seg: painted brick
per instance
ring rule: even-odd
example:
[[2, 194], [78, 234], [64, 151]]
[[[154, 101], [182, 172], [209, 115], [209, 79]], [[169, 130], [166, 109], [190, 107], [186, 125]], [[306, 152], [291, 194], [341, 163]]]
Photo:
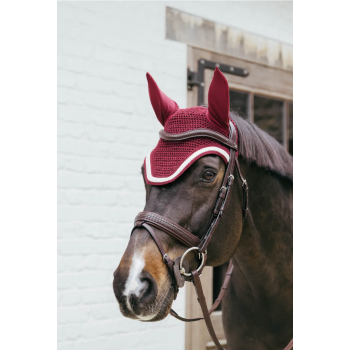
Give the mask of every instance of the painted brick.
[[57, 99], [58, 103], [66, 103], [68, 100], [68, 96], [70, 91], [67, 89], [58, 87], [57, 92]]
[[84, 158], [80, 157], [70, 156], [65, 156], [65, 169], [72, 171], [79, 172], [84, 172], [85, 170], [85, 165]]
[[93, 50], [93, 48], [91, 44], [86, 43], [82, 42], [79, 40], [75, 40], [67, 38], [63, 39], [65, 40], [59, 40], [59, 49], [60, 49], [62, 53], [74, 56], [86, 58], [91, 57]]
[[58, 116], [59, 120], [63, 120], [71, 122], [84, 123], [88, 124], [89, 123], [94, 122], [95, 117], [95, 115], [97, 120], [98, 112], [89, 110], [85, 107], [78, 106], [74, 105], [59, 105], [58, 108]]
[[70, 241], [58, 241], [58, 251], [59, 255], [63, 256], [64, 255], [77, 255], [82, 256], [91, 254], [94, 248], [94, 242], [90, 240], [84, 241], [79, 240], [78, 242], [73, 240], [68, 240]]
[[99, 288], [97, 289], [88, 289], [84, 290], [83, 297], [83, 303], [86, 304], [103, 304], [115, 301], [115, 297], [111, 288]]
[[59, 239], [66, 238], [73, 238], [84, 237], [84, 230], [83, 232], [84, 225], [82, 222], [70, 221], [66, 222], [58, 222], [58, 237]]
[[126, 185], [128, 179], [127, 178], [118, 176], [101, 174], [93, 174], [89, 176], [89, 180], [92, 188], [94, 189], [107, 190], [112, 189], [110, 190], [124, 188]]
[[59, 304], [63, 306], [74, 305], [76, 305], [80, 303], [82, 299], [82, 293], [77, 291], [62, 291], [58, 293], [58, 296]]
[[108, 304], [101, 304], [91, 309], [91, 314], [94, 319], [98, 320], [113, 319], [118, 314], [120, 314], [118, 305], [117, 304], [113, 299], [112, 302]]
[[81, 334], [81, 330], [82, 326], [80, 325], [72, 325], [60, 326], [60, 324], [57, 328], [57, 335], [58, 341], [74, 340], [74, 339], [78, 338]]
[[96, 117], [95, 122], [94, 120], [95, 125], [105, 126], [109, 127], [110, 125], [111, 127], [126, 128], [129, 124], [129, 122], [130, 116], [127, 115], [121, 112], [116, 113], [112, 113], [107, 111], [100, 111], [98, 115]]
[[101, 255], [110, 254], [115, 254], [115, 255], [123, 253], [126, 247], [125, 242], [125, 240], [116, 239], [112, 240], [101, 240], [101, 239], [94, 243], [94, 250], [95, 254]]
[[[80, 350], [92, 350], [101, 349], [105, 350], [128, 349], [135, 349], [136, 346], [140, 344], [139, 336], [124, 334], [120, 335], [93, 339], [88, 341], [82, 341], [77, 342], [75, 349]], [[142, 345], [138, 348], [142, 350]]]
[[[71, 282], [70, 287], [82, 289], [87, 288], [97, 288], [102, 287], [111, 286], [113, 277], [111, 273], [101, 272], [81, 272], [73, 274], [67, 275], [62, 276], [62, 286], [64, 282], [66, 284], [68, 279]], [[66, 289], [62, 287], [61, 289]]]
[[[61, 53], [63, 52], [58, 52], [58, 68], [63, 71], [67, 73], [69, 72], [80, 73], [88, 70], [89, 65], [90, 67], [91, 61], [88, 59], [71, 56]], [[65, 78], [69, 81], [65, 83], [72, 84], [72, 82], [67, 78]], [[76, 80], [75, 80], [74, 78], [73, 83], [73, 85], [69, 85], [73, 87]]]
[[58, 221], [70, 221], [74, 220], [87, 222], [106, 221], [110, 221], [110, 208], [106, 206], [61, 206], [58, 211]]
[[102, 168], [102, 159], [98, 158], [86, 157], [84, 157], [85, 169], [87, 173], [100, 173]]
[[63, 273], [68, 271], [71, 272], [75, 272], [82, 271], [84, 268], [84, 257], [80, 256], [81, 255], [74, 256], [60, 255], [57, 262], [58, 264], [58, 271], [59, 273]]
[[75, 324], [76, 323], [83, 324], [83, 323], [88, 321], [89, 317], [89, 315], [91, 312], [91, 308], [88, 306], [75, 306], [74, 308], [70, 307], [66, 307], [59, 305], [58, 320], [58, 324], [69, 325]]
[[58, 70], [57, 77], [57, 82], [58, 86], [69, 87], [73, 87], [76, 85], [76, 81], [77, 79], [76, 75], [66, 71], [67, 70]]

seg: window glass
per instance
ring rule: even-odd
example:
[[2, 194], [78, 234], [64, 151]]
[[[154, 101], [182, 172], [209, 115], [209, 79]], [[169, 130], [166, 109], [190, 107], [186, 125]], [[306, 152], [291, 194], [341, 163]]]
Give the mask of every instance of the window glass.
[[243, 92], [239, 92], [234, 90], [230, 90], [230, 110], [234, 111], [239, 115], [244, 118], [247, 119], [248, 113], [248, 108], [247, 110], [248, 102], [248, 94]]
[[283, 138], [283, 134], [282, 130], [283, 126], [283, 101], [276, 100], [264, 97], [254, 95], [254, 123], [273, 137], [282, 144]]

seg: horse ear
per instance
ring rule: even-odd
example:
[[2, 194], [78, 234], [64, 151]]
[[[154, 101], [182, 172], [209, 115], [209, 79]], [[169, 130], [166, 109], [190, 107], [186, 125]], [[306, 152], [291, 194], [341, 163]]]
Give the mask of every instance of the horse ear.
[[148, 83], [149, 93], [151, 103], [155, 113], [159, 121], [163, 126], [168, 118], [170, 116], [176, 112], [179, 108], [176, 102], [175, 102], [165, 95], [158, 87], [156, 83], [152, 77], [148, 72], [146, 75]]
[[208, 117], [211, 122], [216, 126], [226, 132], [229, 130], [229, 117], [230, 105], [229, 88], [228, 83], [226, 79], [219, 69], [216, 67], [213, 78], [211, 84], [209, 88], [208, 97]]

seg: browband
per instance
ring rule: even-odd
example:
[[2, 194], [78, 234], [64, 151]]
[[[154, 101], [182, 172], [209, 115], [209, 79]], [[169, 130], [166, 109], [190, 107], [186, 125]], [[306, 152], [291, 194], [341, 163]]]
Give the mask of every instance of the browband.
[[159, 131], [159, 135], [163, 140], [170, 141], [178, 141], [199, 137], [207, 137], [215, 140], [237, 151], [237, 144], [232, 139], [228, 138], [227, 138], [219, 133], [208, 129], [196, 129], [192, 130], [181, 133], [173, 134], [175, 133], [169, 133], [164, 130]]

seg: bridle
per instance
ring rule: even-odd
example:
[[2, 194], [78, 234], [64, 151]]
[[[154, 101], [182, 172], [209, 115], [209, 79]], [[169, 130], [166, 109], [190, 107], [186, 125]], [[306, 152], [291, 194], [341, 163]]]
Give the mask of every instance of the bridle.
[[[235, 164], [243, 189], [243, 203], [242, 207], [243, 219], [245, 219], [248, 209], [248, 187], [247, 182], [243, 177], [241, 173], [237, 156], [237, 139], [236, 128], [230, 120], [230, 130], [228, 138], [217, 132], [207, 129], [197, 129], [177, 134], [168, 133], [163, 130], [159, 132], [160, 137], [167, 141], [179, 141], [197, 137], [207, 137], [216, 140], [228, 147], [230, 151], [230, 156], [222, 183], [211, 217], [204, 233], [201, 239], [171, 220], [161, 215], [151, 212], [141, 212], [136, 216], [133, 229], [131, 235], [136, 228], [142, 228], [146, 229], [153, 239], [158, 248], [169, 271], [172, 281], [172, 285], [174, 289], [174, 300], [176, 299], [179, 289], [184, 286], [185, 281], [189, 281], [193, 282], [203, 314], [203, 318], [186, 319], [180, 316], [171, 308], [170, 314], [181, 321], [190, 322], [204, 319], [209, 333], [214, 343], [218, 349], [223, 349], [217, 338], [211, 322], [210, 315], [219, 305], [228, 287], [229, 282], [234, 267], [231, 259], [218, 297], [211, 308], [208, 310], [200, 279], [200, 276], [206, 264], [207, 256], [207, 247], [218, 225], [223, 214], [229, 193], [234, 180], [234, 170]], [[182, 243], [189, 247], [183, 255], [171, 260], [164, 248], [153, 228], [157, 228], [170, 235]], [[194, 250], [198, 252], [201, 263], [197, 269], [190, 272], [185, 272], [188, 267], [188, 262], [185, 257], [189, 252]], [[289, 350], [292, 346], [292, 342], [283, 350]]]
[[[238, 172], [242, 182], [244, 196], [243, 209], [243, 217], [245, 217], [248, 209], [248, 186], [240, 171], [238, 161], [236, 157], [237, 153], [237, 139], [236, 130], [232, 122], [230, 122], [230, 134], [228, 138], [217, 132], [207, 129], [197, 129], [177, 134], [171, 134], [161, 130], [159, 134], [162, 139], [169, 141], [179, 141], [197, 137], [208, 137], [217, 141], [229, 147], [230, 151], [230, 157], [214, 208], [211, 217], [204, 234], [201, 239], [171, 220], [156, 213], [148, 212], [140, 212], [135, 219], [134, 229], [139, 228], [143, 228], [147, 230], [155, 242], [160, 252], [172, 278], [172, 285], [174, 289], [174, 299], [176, 299], [180, 287], [183, 287], [185, 280], [193, 282], [195, 287], [206, 324], [209, 332], [214, 342], [218, 349], [222, 349], [214, 331], [210, 318], [210, 314], [218, 307], [226, 291], [233, 268], [233, 264], [231, 260], [224, 282], [218, 297], [211, 309], [207, 308], [203, 291], [199, 276], [202, 272], [207, 260], [207, 247], [220, 220], [224, 211], [227, 198], [234, 179], [233, 173], [235, 164], [237, 165]], [[189, 248], [181, 257], [177, 257], [174, 261], [170, 259], [152, 227], [155, 227], [171, 235]], [[197, 250], [201, 261], [200, 266], [195, 270], [187, 274], [184, 264], [186, 255], [192, 250]], [[187, 319], [180, 316], [171, 308], [171, 315], [185, 322], [191, 322], [203, 319], [204, 318]]]

